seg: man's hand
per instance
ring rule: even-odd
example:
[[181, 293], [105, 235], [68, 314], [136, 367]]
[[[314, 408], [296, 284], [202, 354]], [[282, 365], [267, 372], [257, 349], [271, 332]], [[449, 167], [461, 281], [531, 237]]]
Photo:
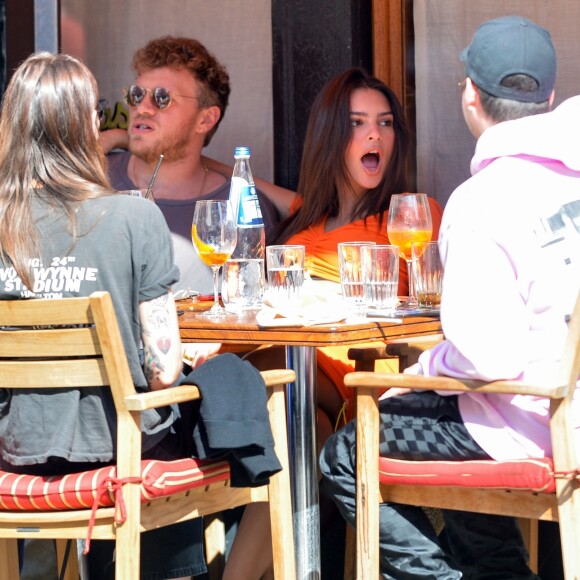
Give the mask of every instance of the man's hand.
[[126, 130], [120, 129], [112, 129], [108, 130], [102, 131], [99, 134], [99, 140], [104, 153], [106, 154], [112, 151], [113, 149], [118, 148], [128, 149], [129, 143], [128, 134]]

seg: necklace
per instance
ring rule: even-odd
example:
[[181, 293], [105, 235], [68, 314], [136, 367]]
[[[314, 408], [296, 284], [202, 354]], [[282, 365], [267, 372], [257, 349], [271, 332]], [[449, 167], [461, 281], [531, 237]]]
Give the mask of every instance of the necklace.
[[199, 197], [201, 197], [203, 193], [205, 186], [208, 174], [208, 168], [204, 160], [202, 158], [201, 162], [204, 172], [204, 174], [200, 190], [198, 196]]
[[[201, 197], [204, 191], [206, 183], [209, 170], [204, 160], [201, 158], [201, 164], [204, 172], [202, 181], [200, 189], [197, 197]], [[131, 172], [132, 174], [132, 180], [138, 188], [140, 180], [136, 170], [136, 163], [134, 155], [132, 158]]]

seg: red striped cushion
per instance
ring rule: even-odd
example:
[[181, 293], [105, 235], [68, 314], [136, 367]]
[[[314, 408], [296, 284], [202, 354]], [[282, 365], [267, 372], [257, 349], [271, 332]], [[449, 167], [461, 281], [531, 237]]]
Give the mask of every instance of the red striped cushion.
[[379, 461], [379, 477], [381, 483], [392, 485], [398, 484], [444, 486], [477, 487], [504, 489], [516, 489], [549, 493], [555, 492], [555, 482], [552, 458], [503, 461], [486, 460], [458, 461], [407, 461], [381, 457]]
[[[90, 509], [102, 490], [102, 485], [109, 489], [108, 493], [103, 493], [99, 499], [99, 506], [114, 506], [114, 491], [108, 480], [114, 480], [116, 476], [116, 467], [110, 466], [89, 471], [61, 476], [39, 476], [23, 475], [0, 471], [0, 510], [45, 511], [73, 509]], [[141, 486], [141, 494], [144, 501], [200, 486], [229, 479], [230, 475], [228, 461], [204, 461], [190, 458], [171, 461], [145, 460], [141, 462], [142, 481]]]

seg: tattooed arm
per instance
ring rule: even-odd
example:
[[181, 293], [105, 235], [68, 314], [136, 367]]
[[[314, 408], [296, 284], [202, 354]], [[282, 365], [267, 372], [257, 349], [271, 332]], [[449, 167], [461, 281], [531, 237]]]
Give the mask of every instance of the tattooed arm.
[[181, 347], [177, 314], [172, 294], [168, 293], [152, 300], [140, 303], [139, 310], [142, 338], [144, 349], [144, 372], [151, 390], [156, 390], [166, 388], [174, 384], [182, 368]]

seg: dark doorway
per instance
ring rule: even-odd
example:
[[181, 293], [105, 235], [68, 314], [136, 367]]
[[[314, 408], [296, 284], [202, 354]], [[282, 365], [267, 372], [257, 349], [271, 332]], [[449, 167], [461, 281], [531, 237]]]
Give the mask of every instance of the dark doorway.
[[273, 86], [275, 183], [295, 190], [297, 185], [302, 149], [310, 107], [315, 97], [325, 82], [334, 75], [351, 66], [361, 66], [372, 73], [372, 0], [320, 0], [316, 2], [309, 0], [272, 0], [273, 63]]
[[34, 21], [34, 0], [0, 0], [4, 9], [4, 19], [5, 75], [4, 80], [6, 84], [9, 81], [13, 72], [23, 60], [27, 58], [35, 50]]

